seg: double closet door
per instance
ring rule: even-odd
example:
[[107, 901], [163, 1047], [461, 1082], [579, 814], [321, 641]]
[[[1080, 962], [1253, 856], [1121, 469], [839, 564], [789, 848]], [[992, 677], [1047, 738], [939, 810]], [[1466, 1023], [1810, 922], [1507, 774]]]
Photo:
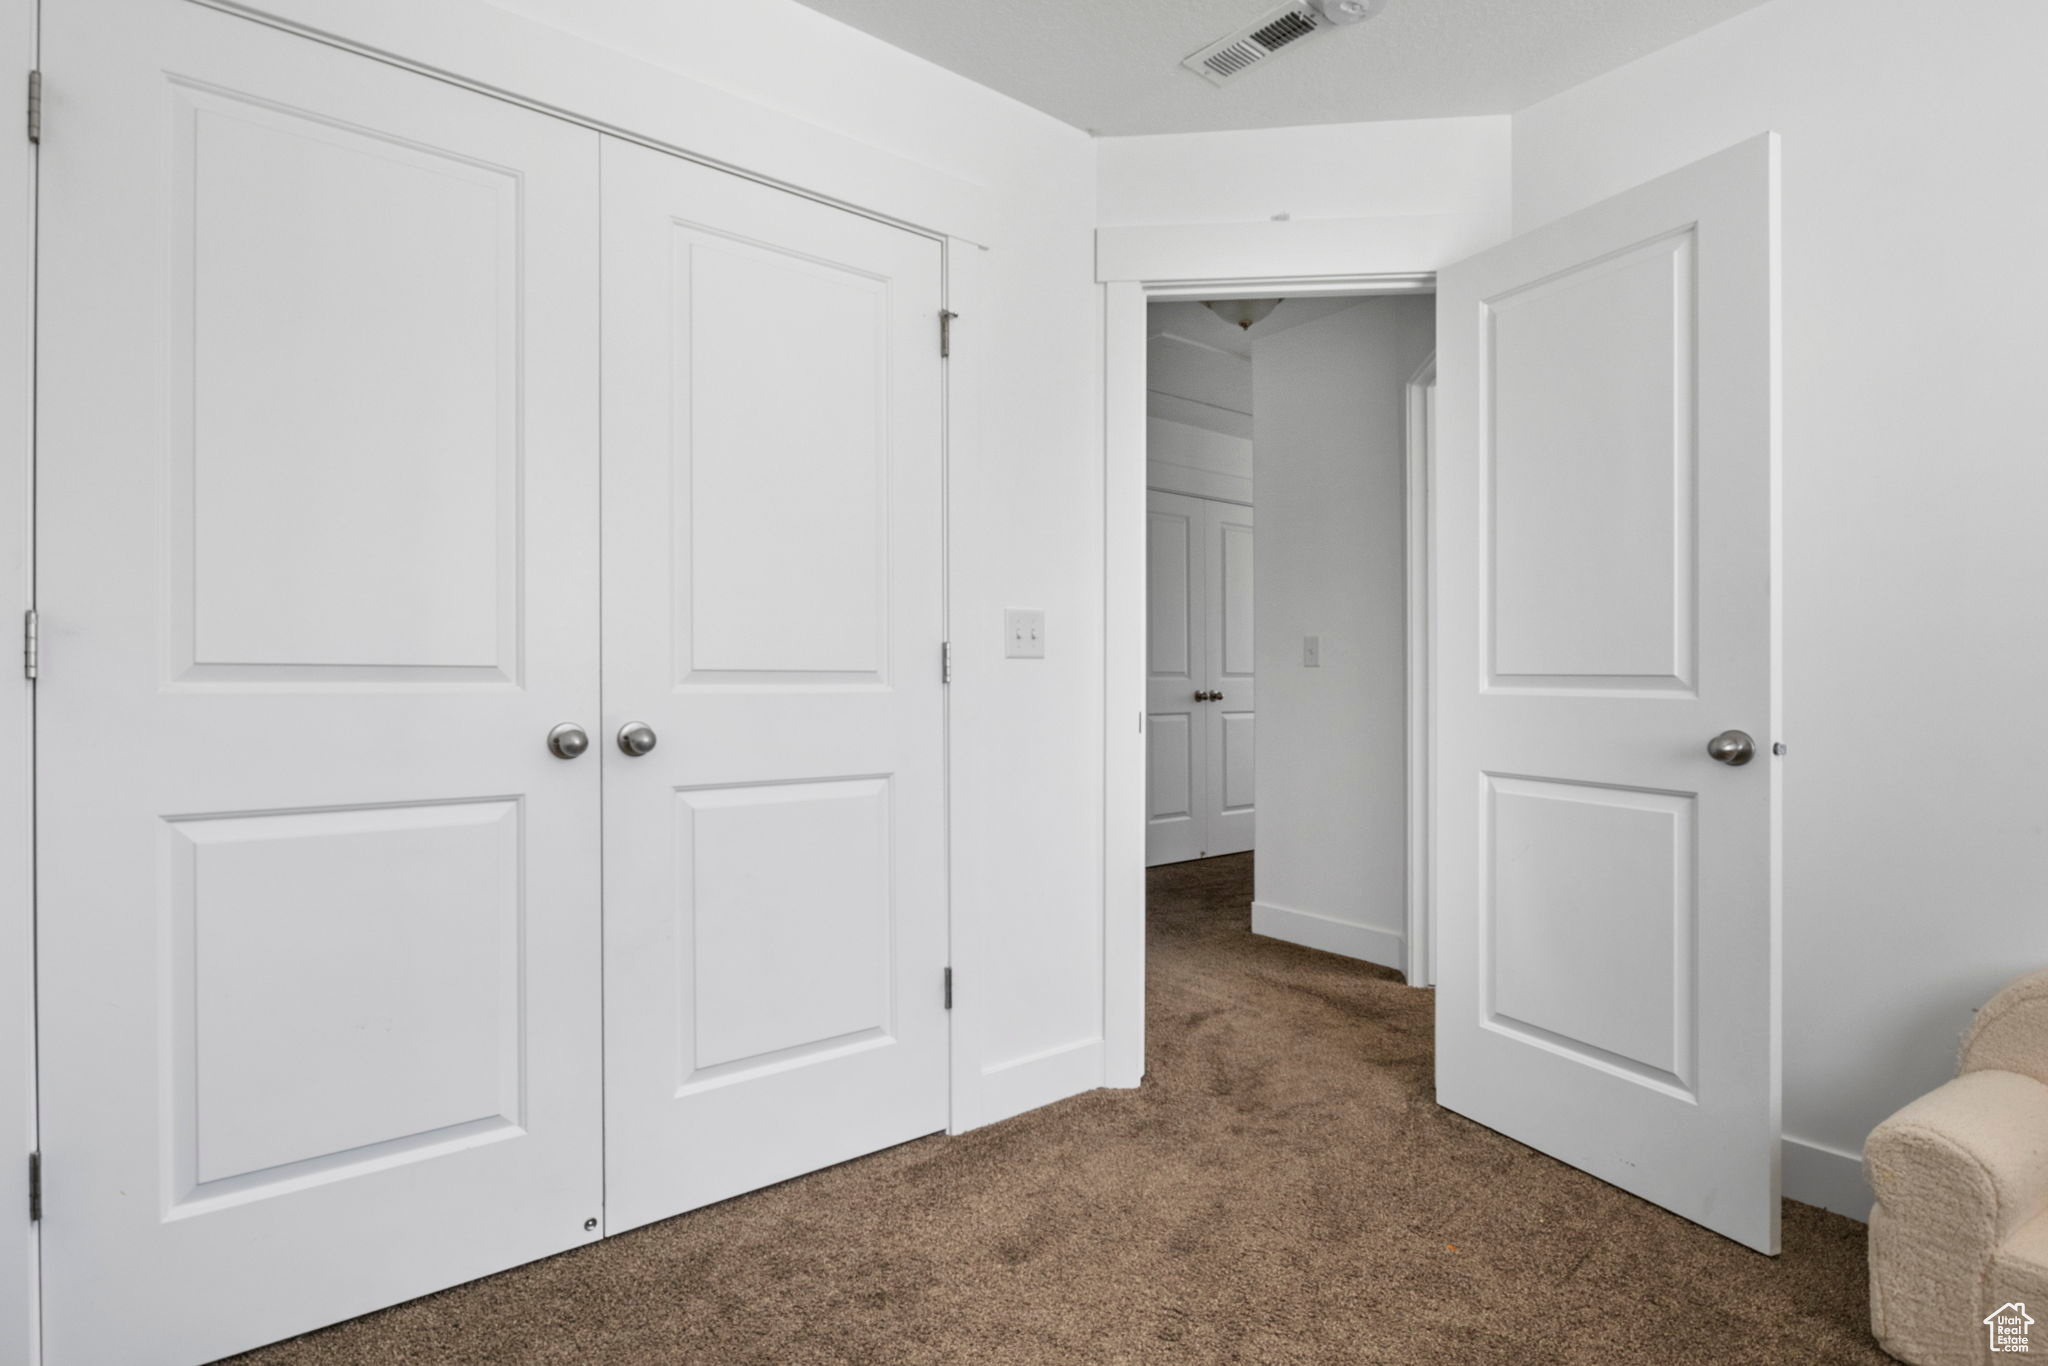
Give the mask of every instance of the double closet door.
[[44, 1344], [48, 1363], [198, 1363], [402, 1300], [945, 1126], [942, 758], [939, 251], [937, 242], [205, 7], [148, 0], [58, 0], [44, 9], [43, 60], [54, 115], [40, 164], [38, 922]]
[[1255, 682], [1253, 623], [1253, 509], [1241, 505], [1159, 491], [1148, 493], [1147, 866], [1248, 851], [1254, 847]]

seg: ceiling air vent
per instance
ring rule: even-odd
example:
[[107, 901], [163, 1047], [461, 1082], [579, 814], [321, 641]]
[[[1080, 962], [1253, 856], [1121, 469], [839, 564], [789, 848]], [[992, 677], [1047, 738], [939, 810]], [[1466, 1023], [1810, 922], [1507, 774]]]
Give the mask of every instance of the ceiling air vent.
[[1271, 11], [1249, 25], [1209, 45], [1186, 58], [1181, 65], [1215, 85], [1222, 86], [1285, 47], [1326, 28], [1350, 24], [1377, 12], [1384, 0], [1309, 0], [1302, 4], [1286, 5]]

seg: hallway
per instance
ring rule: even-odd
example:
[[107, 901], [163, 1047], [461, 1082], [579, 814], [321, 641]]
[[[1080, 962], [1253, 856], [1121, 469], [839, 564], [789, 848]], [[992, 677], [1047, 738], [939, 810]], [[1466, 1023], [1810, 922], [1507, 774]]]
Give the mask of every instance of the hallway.
[[1788, 1202], [1781, 1258], [1767, 1259], [1437, 1108], [1431, 1100], [1431, 994], [1408, 990], [1392, 972], [1248, 934], [1252, 855], [1165, 866], [1150, 873], [1150, 1076], [1140, 1092], [1097, 1091], [956, 1139], [929, 1138], [237, 1359], [247, 1366], [434, 1363], [773, 1366], [976, 1362], [1063, 1366], [1253, 1363], [1885, 1363], [1868, 1337], [1862, 1225]]

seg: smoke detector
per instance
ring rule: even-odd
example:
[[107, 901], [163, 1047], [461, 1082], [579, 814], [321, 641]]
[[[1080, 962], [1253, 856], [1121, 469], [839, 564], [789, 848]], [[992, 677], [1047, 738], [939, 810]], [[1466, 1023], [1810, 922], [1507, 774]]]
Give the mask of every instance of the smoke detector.
[[1332, 26], [1345, 26], [1361, 22], [1374, 16], [1384, 7], [1385, 0], [1308, 0], [1308, 5]]
[[1184, 59], [1182, 66], [1220, 87], [1284, 48], [1325, 29], [1353, 25], [1371, 17], [1382, 9], [1386, 0], [1306, 0], [1274, 9], [1243, 28], [1216, 41]]

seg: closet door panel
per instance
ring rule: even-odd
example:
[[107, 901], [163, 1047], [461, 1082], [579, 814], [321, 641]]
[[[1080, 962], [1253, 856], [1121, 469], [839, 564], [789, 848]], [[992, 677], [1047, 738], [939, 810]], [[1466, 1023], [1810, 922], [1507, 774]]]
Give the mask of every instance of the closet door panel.
[[943, 789], [940, 254], [936, 241], [632, 144], [606, 140], [604, 158], [606, 1080], [609, 1228], [625, 1229], [943, 1128], [947, 1118], [946, 927]]
[[601, 1209], [599, 763], [552, 756], [550, 728], [598, 719], [597, 135], [198, 5], [66, 0], [45, 14], [44, 56], [65, 128], [42, 147], [39, 500], [44, 671], [39, 686], [39, 940], [46, 1350], [49, 1363], [201, 1363], [592, 1239]]

